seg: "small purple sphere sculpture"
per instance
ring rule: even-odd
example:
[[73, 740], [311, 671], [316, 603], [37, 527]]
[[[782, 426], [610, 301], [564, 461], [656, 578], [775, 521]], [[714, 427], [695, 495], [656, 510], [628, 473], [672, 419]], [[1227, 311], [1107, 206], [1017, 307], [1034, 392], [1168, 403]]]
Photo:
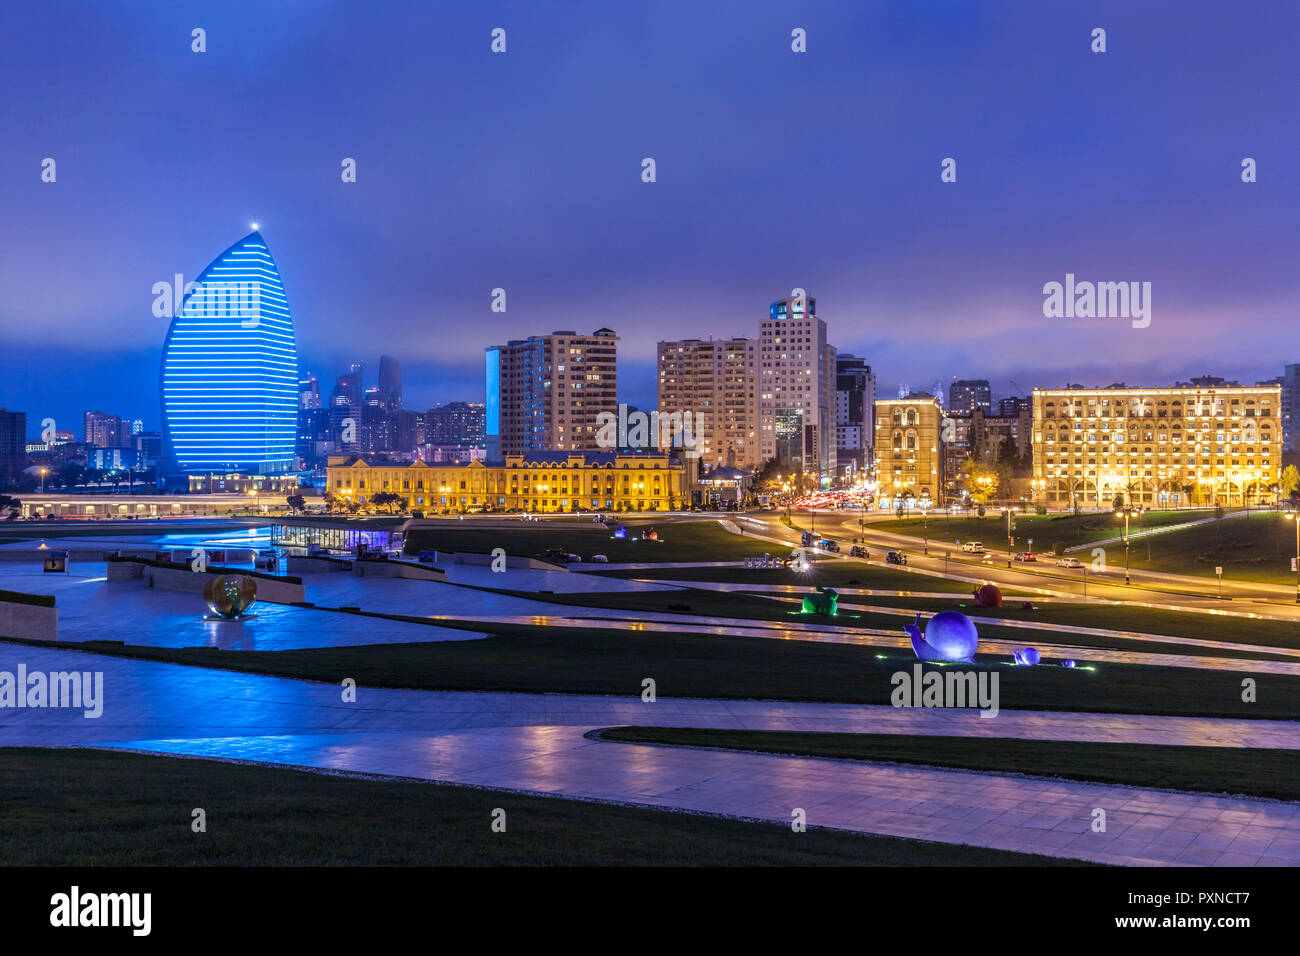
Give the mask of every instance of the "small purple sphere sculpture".
[[1035, 647], [1026, 647], [1014, 652], [1014, 659], [1016, 664], [1020, 665], [1033, 666], [1040, 663], [1041, 657], [1040, 653]]

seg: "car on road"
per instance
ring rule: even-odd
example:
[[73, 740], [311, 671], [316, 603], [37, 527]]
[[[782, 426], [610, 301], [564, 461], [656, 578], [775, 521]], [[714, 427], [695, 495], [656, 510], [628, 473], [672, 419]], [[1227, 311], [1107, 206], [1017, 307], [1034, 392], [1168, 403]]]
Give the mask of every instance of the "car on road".
[[805, 547], [812, 546], [814, 542], [814, 537], [811, 532], [803, 531], [801, 534], [801, 545]]
[[1057, 563], [1058, 567], [1076, 569], [1084, 567], [1082, 563], [1078, 558], [1073, 557], [1061, 557]]
[[1015, 561], [1027, 563], [1036, 563], [1037, 559], [1035, 554], [1028, 552], [1022, 552], [1015, 554], [1014, 559]]
[[907, 566], [907, 555], [902, 552], [896, 551], [888, 551], [886, 555], [886, 563], [903, 566]]
[[593, 554], [590, 559], [592, 563], [608, 563], [608, 557], [603, 554]]
[[858, 545], [851, 546], [850, 553], [850, 557], [865, 558], [869, 556], [866, 548]]
[[984, 553], [986, 550], [982, 543], [978, 541], [969, 541], [961, 544], [961, 550], [966, 553]]
[[832, 553], [836, 553], [840, 552], [840, 545], [836, 541], [829, 539], [824, 539], [820, 541], [818, 546], [823, 550]]

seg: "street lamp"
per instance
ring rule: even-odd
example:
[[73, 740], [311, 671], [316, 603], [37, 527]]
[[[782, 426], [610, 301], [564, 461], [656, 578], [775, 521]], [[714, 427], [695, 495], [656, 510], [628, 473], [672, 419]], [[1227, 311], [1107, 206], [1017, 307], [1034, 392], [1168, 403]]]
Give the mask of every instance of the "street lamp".
[[923, 509], [923, 553], [928, 556], [928, 509]]
[[1135, 518], [1140, 516], [1140, 512], [1132, 508], [1126, 508], [1115, 512], [1116, 517], [1123, 517], [1125, 522], [1124, 540], [1125, 544], [1126, 569], [1125, 580], [1126, 585], [1130, 584], [1130, 563], [1129, 561], [1130, 553], [1129, 524], [1130, 518]]
[[1300, 514], [1293, 512], [1288, 512], [1283, 515], [1286, 520], [1290, 520], [1294, 522], [1296, 530], [1296, 555], [1295, 562], [1297, 578], [1297, 588], [1296, 601], [1300, 604]]
[[1009, 570], [1012, 565], [1011, 559], [1012, 539], [1012, 529], [1011, 524], [1013, 516], [1017, 509], [1009, 506], [1000, 509], [1006, 518], [1007, 530], [1007, 566]]
[[257, 510], [260, 510], [260, 497], [257, 490], [255, 485], [255, 487], [249, 489], [248, 494], [251, 497], [255, 497], [255, 501], [257, 506]]
[[40, 493], [43, 494], [44, 492], [44, 488], [45, 478], [49, 471], [48, 468], [43, 467], [39, 469], [39, 473], [41, 480], [41, 484]]

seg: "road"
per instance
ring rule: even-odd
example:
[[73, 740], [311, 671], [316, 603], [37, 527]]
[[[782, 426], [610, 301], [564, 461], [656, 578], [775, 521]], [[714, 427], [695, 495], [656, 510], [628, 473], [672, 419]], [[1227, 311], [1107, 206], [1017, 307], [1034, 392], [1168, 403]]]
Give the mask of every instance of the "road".
[[[923, 538], [880, 530], [868, 524], [864, 531], [858, 528], [859, 512], [817, 511], [815, 518], [816, 534], [849, 541], [862, 536], [870, 553], [868, 563], [882, 564], [885, 550], [901, 550], [908, 554], [908, 571], [990, 582], [1005, 587], [1052, 595], [1115, 601], [1130, 605], [1209, 612], [1257, 613], [1272, 618], [1300, 620], [1300, 606], [1294, 601], [1295, 590], [1288, 586], [1223, 581], [1221, 599], [1215, 582], [1202, 578], [1158, 572], [1131, 572], [1131, 585], [1124, 585], [1124, 568], [1112, 565], [1101, 575], [1086, 566], [1078, 571], [1056, 567], [1055, 562], [1031, 565], [1014, 562], [1008, 569], [1006, 552], [990, 552], [984, 560], [962, 552], [955, 541], [928, 540], [928, 552]], [[758, 523], [764, 526], [759, 533], [798, 547], [800, 534], [782, 525], [780, 513], [758, 513], [745, 516], [751, 530]], [[814, 518], [811, 512], [796, 512], [791, 519], [802, 527], [814, 528]]]

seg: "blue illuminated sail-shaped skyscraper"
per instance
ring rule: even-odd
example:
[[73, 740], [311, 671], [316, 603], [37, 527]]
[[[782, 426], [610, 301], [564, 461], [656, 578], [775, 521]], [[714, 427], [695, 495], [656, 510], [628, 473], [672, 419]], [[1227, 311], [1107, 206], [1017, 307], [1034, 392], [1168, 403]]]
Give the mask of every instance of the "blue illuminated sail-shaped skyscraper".
[[181, 471], [275, 475], [290, 470], [294, 461], [297, 417], [298, 368], [292, 319], [278, 270], [262, 237], [256, 230], [219, 255], [197, 279], [171, 323], [165, 343], [161, 371], [162, 418], [168, 456]]

